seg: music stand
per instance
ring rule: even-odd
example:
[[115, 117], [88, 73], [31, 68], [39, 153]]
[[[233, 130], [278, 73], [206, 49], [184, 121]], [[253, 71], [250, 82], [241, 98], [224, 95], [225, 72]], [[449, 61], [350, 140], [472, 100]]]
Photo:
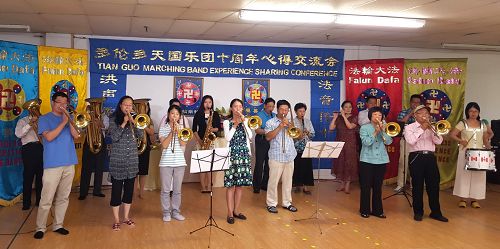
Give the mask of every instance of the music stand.
[[[400, 189], [395, 193], [383, 198], [383, 200], [385, 200], [391, 197], [399, 195], [403, 195], [407, 200], [409, 204], [410, 207], [412, 207], [412, 204], [409, 197], [413, 197], [412, 196], [407, 190], [407, 174], [406, 170], [407, 166], [406, 167], [407, 163], [409, 168], [409, 165], [406, 156], [406, 150], [407, 146], [406, 139], [403, 148], [403, 163], [404, 161], [403, 170], [403, 174], [404, 178], [403, 187]], [[406, 126], [404, 122], [398, 122], [398, 123], [401, 127], [403, 127], [396, 137], [401, 137], [401, 139], [405, 139], [403, 135], [404, 133], [404, 127]]]
[[[313, 219], [318, 220], [320, 215], [319, 208], [319, 201], [320, 179], [319, 175], [321, 158], [338, 158], [345, 143], [346, 142], [336, 142], [314, 141], [309, 141], [306, 145], [305, 149], [302, 155], [302, 158], [318, 158], [317, 174], [316, 203], [316, 209], [314, 213], [310, 217], [306, 218], [299, 219], [295, 219], [295, 221], [300, 221]], [[321, 224], [317, 223], [321, 234], [322, 234], [322, 230], [320, 225]]]
[[[220, 171], [229, 169], [229, 160], [230, 152], [229, 148], [216, 148], [211, 150], [207, 150], [193, 151], [191, 161], [190, 173], [195, 173], [210, 172], [210, 178], [212, 178], [213, 171]], [[234, 236], [234, 234], [230, 232], [219, 227], [216, 222], [213, 216], [213, 181], [211, 181], [210, 188], [210, 213], [205, 225], [201, 227], [190, 232], [191, 235], [196, 232], [205, 228], [209, 227], [209, 239], [208, 248], [210, 248], [211, 236], [211, 228], [214, 227], [231, 235]]]

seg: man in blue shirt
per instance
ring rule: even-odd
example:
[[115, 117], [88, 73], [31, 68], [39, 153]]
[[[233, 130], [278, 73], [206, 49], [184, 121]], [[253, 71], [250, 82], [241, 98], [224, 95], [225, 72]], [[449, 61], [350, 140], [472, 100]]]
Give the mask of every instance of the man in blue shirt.
[[[398, 167], [397, 186], [393, 191], [398, 192], [404, 191], [403, 187], [404, 187], [409, 172], [408, 169], [408, 161], [407, 161], [409, 154], [406, 147], [406, 141], [404, 137], [401, 137], [400, 144], [400, 154]], [[415, 94], [410, 96], [410, 108], [403, 110], [398, 114], [397, 121], [406, 125], [410, 124], [415, 122], [414, 111], [415, 108], [420, 105], [421, 101], [420, 95]]]
[[287, 119], [287, 115], [289, 112], [291, 107], [289, 102], [285, 100], [278, 100], [277, 105], [278, 112], [277, 116], [267, 121], [265, 129], [266, 139], [270, 142], [269, 157], [269, 177], [266, 202], [268, 211], [272, 213], [277, 213], [278, 195], [277, 188], [280, 177], [282, 181], [282, 207], [292, 212], [296, 212], [297, 208], [292, 205], [292, 199], [291, 195], [294, 166], [294, 160], [297, 154], [293, 140], [287, 133], [287, 128], [291, 125], [291, 121]]
[[63, 226], [63, 222], [69, 202], [69, 196], [74, 175], [74, 165], [78, 163], [74, 143], [74, 139], [79, 137], [79, 132], [73, 127], [68, 124], [70, 116], [65, 114], [68, 103], [68, 96], [62, 92], [55, 92], [51, 98], [51, 103], [52, 111], [40, 117], [38, 133], [43, 136], [43, 147], [44, 145], [43, 158], [44, 169], [43, 176], [43, 185], [40, 202], [37, 215], [35, 239], [39, 239], [43, 238], [46, 228], [47, 218], [53, 203], [54, 203], [53, 231], [63, 235], [70, 234]]
[[270, 145], [269, 144], [265, 137], [265, 130], [266, 122], [277, 115], [273, 112], [275, 105], [275, 100], [272, 98], [267, 98], [264, 102], [264, 109], [257, 114], [262, 121], [262, 125], [256, 131], [255, 144], [256, 156], [256, 160], [254, 172], [253, 177], [253, 193], [260, 193], [261, 189], [265, 191], [267, 190], [267, 185], [269, 177], [269, 158], [268, 153]]

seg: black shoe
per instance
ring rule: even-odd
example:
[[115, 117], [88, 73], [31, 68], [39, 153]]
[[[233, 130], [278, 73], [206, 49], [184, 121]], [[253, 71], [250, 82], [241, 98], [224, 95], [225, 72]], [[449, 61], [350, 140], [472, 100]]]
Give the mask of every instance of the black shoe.
[[80, 196], [79, 195], [78, 200], [85, 200], [86, 198], [86, 196]]
[[233, 223], [235, 222], [234, 217], [227, 217], [227, 223], [231, 224], [235, 224]]
[[29, 210], [30, 208], [30, 206], [24, 206], [23, 204], [22, 210]]
[[44, 236], [44, 232], [40, 231], [38, 231], [34, 234], [34, 238], [37, 239], [42, 239]]
[[93, 196], [100, 197], [105, 197], [105, 194], [101, 193], [94, 193]]
[[292, 212], [297, 212], [298, 210], [295, 206], [291, 205], [290, 205], [286, 207], [282, 207]]
[[369, 218], [369, 214], [365, 214], [361, 213], [360, 216], [363, 218]]
[[255, 189], [254, 188], [253, 193], [257, 194], [260, 193], [260, 189]]
[[68, 235], [69, 233], [69, 231], [64, 228], [60, 228], [54, 231], [55, 232], [56, 232], [62, 235]]
[[370, 214], [376, 217], [384, 219], [387, 218], [385, 214], [384, 213], [377, 215], [372, 213]]
[[237, 214], [236, 215], [233, 211], [233, 216], [236, 218], [243, 220], [245, 220], [248, 218], [243, 214], [241, 213]]
[[278, 213], [278, 211], [276, 207], [274, 206], [267, 206], [267, 208], [268, 212], [273, 213]]
[[448, 219], [445, 217], [441, 215], [429, 215], [430, 218], [443, 222], [448, 222]]
[[423, 217], [423, 216], [419, 214], [415, 214], [414, 216], [414, 220], [417, 221], [422, 221]]

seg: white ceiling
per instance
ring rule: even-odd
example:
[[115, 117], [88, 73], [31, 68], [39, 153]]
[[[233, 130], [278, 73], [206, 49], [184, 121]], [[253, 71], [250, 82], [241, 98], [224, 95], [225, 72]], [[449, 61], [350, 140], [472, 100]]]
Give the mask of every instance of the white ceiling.
[[[32, 32], [49, 33], [63, 33], [120, 36], [170, 38], [262, 42], [304, 43], [319, 44], [399, 46], [406, 47], [440, 47], [440, 43], [462, 43], [500, 45], [500, 0], [308, 0], [0, 0], [0, 24], [20, 24], [31, 25]], [[425, 18], [428, 24], [422, 29], [384, 28], [331, 24], [305, 24], [263, 23], [243, 21], [237, 17], [240, 9], [255, 9], [346, 13]]]

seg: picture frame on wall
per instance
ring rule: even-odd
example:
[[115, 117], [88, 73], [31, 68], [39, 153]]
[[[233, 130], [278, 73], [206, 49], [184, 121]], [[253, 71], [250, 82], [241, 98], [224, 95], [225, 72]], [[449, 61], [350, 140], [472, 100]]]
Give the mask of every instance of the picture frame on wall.
[[201, 100], [203, 96], [203, 85], [204, 79], [197, 77], [174, 77], [174, 98], [179, 99], [181, 106], [182, 114], [186, 116], [193, 116], [199, 108], [201, 103]]
[[243, 111], [244, 115], [255, 115], [264, 108], [264, 102], [270, 95], [270, 79], [242, 79], [242, 99], [244, 104], [243, 107]]

